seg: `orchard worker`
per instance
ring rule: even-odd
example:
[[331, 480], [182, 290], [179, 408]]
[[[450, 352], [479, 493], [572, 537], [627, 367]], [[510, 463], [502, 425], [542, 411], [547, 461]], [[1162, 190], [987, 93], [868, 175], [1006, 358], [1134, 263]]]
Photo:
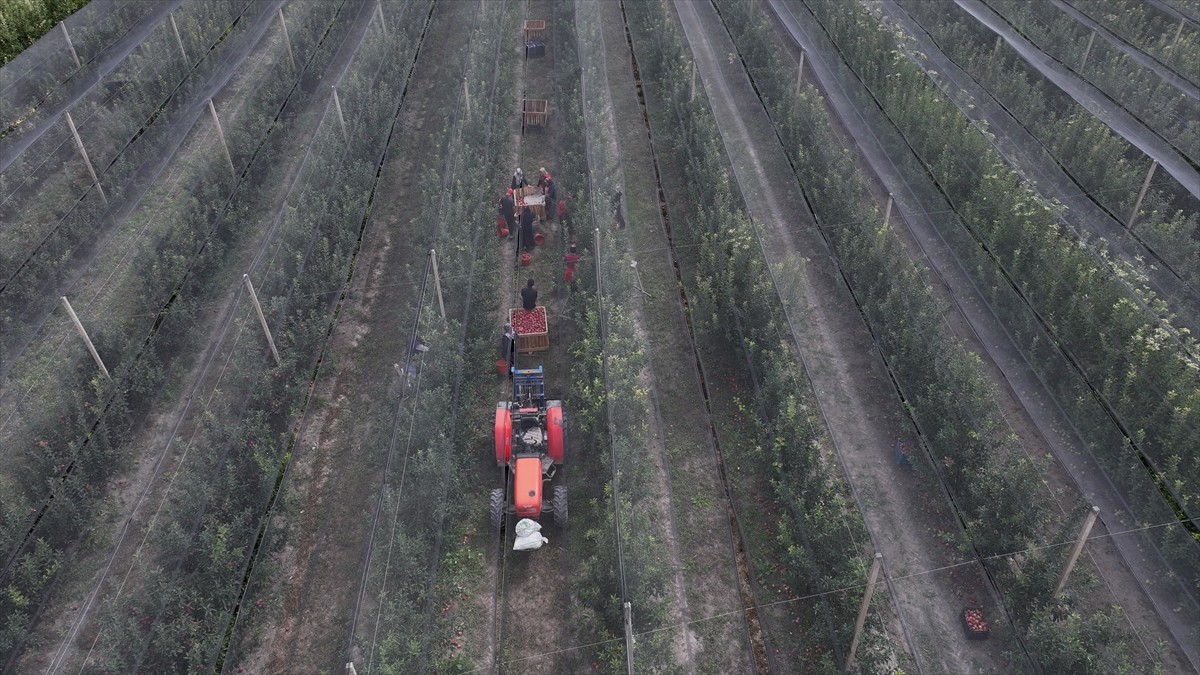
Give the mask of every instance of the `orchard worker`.
[[526, 287], [521, 290], [523, 309], [527, 311], [533, 311], [537, 305], [538, 291], [535, 286], [535, 280], [529, 277]]
[[554, 206], [557, 201], [557, 192], [556, 185], [549, 174], [544, 174], [543, 193], [545, 196], [545, 209], [547, 222], [554, 222]]
[[508, 238], [511, 239], [515, 234], [517, 227], [515, 204], [513, 197], [513, 189], [508, 189], [505, 194], [499, 200], [498, 212], [504, 218], [508, 232]]
[[522, 211], [520, 223], [521, 227], [519, 243], [522, 249], [527, 252], [532, 250], [535, 246], [533, 225], [535, 217], [530, 207], [525, 206]]
[[518, 167], [513, 174], [510, 188], [515, 191], [525, 187], [527, 185], [522, 169]]
[[623, 209], [622, 200], [623, 193], [618, 189], [612, 197], [612, 206], [614, 210], [613, 228], [617, 229], [624, 229], [626, 225]]
[[517, 350], [516, 345], [518, 336], [518, 332], [513, 327], [510, 322], [505, 322], [504, 329], [501, 342], [500, 353], [501, 360], [508, 364], [508, 373], [511, 380]]
[[564, 282], [569, 285], [572, 291], [576, 291], [576, 286], [573, 280], [576, 270], [575, 266], [583, 257], [577, 253], [577, 244], [571, 243], [568, 252], [564, 257]]
[[[405, 380], [409, 387], [413, 387], [413, 382], [417, 374], [417, 368], [414, 361], [420, 355], [429, 351], [428, 345], [418, 336], [414, 336], [410, 342], [405, 352], [406, 364], [405, 372], [407, 376]], [[394, 366], [399, 373], [398, 364]]]

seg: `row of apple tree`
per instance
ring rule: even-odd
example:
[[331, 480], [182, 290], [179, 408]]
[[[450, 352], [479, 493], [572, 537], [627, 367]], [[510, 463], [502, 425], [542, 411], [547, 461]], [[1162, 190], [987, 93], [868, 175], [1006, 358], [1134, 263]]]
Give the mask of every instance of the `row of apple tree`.
[[[959, 225], [950, 219], [940, 219], [961, 260], [965, 261], [1029, 359], [1073, 419], [1112, 482], [1125, 491], [1132, 505], [1158, 522], [1170, 522], [1168, 501], [1186, 515], [1200, 505], [1200, 451], [1193, 442], [1200, 425], [1200, 384], [1194, 374], [1200, 365], [1194, 340], [1171, 325], [1169, 314], [1150, 290], [1117, 265], [1106, 267], [1060, 222], [1034, 191], [988, 144], [987, 140], [940, 92], [918, 65], [895, 57], [893, 37], [877, 25], [856, 18], [847, 8], [816, 1], [810, 3], [841, 50], [954, 208]], [[1181, 579], [1200, 583], [1200, 568], [1189, 561], [1190, 556], [1164, 540], [1164, 550], [1173, 558]], [[1149, 461], [1163, 492], [1150, 489], [1139, 456]], [[886, 55], [891, 59], [891, 72], [885, 75], [876, 64]], [[1178, 538], [1181, 528], [1165, 528], [1163, 537]]]
[[[721, 2], [723, 16], [778, 131], [805, 194], [899, 386], [910, 415], [921, 434], [935, 478], [944, 483], [965, 523], [967, 535], [997, 584], [1018, 625], [1019, 634], [1037, 663], [1053, 663], [1064, 654], [1084, 659], [1127, 659], [1127, 637], [1116, 632], [1108, 612], [1081, 615], [1067, 626], [1053, 622], [1052, 582], [1063, 561], [1061, 551], [1050, 549], [1029, 553], [1019, 572], [990, 558], [1027, 547], [1027, 543], [1060, 541], [1058, 515], [1039, 475], [1045, 469], [1041, 460], [1024, 458], [997, 405], [995, 390], [977, 358], [941, 327], [944, 308], [930, 289], [927, 272], [912, 261], [893, 229], [881, 227], [882, 218], [861, 174], [832, 127], [823, 99], [813, 87], [795, 91], [795, 63], [771, 45], [773, 28], [764, 17], [748, 14], [738, 2]], [[864, 11], [845, 20], [867, 31], [874, 21]], [[1089, 645], [1085, 650], [1065, 649], [1078, 644]]]
[[[84, 536], [87, 549], [101, 551], [112, 543], [94, 529], [114, 506], [105, 499], [108, 478], [165, 450], [154, 438], [155, 427], [144, 422], [154, 413], [175, 410], [191, 381], [190, 370], [207, 363], [201, 359], [210, 338], [223, 346], [225, 333], [213, 335], [216, 312], [248, 264], [267, 306], [281, 294], [282, 279], [300, 278], [306, 286], [295, 302], [282, 308], [275, 334], [287, 356], [253, 396], [271, 397], [254, 409], [217, 397], [211, 414], [191, 422], [224, 442], [198, 435], [203, 445], [240, 442], [235, 436], [248, 435], [257, 451], [230, 455], [266, 473], [270, 464], [270, 444], [252, 435], [271, 435], [293, 408], [286, 402], [303, 393], [310, 350], [288, 347], [322, 338], [313, 313], [336, 285], [337, 269], [345, 264], [346, 242], [323, 232], [332, 217], [314, 207], [304, 224], [286, 223], [277, 238], [272, 222], [280, 206], [262, 186], [281, 179], [278, 169], [312, 131], [297, 119], [277, 118], [286, 106], [327, 105], [327, 98], [282, 93], [266, 123], [244, 179], [228, 193], [228, 166], [216, 157], [201, 165], [183, 225], [158, 243], [158, 255], [139, 267], [138, 289], [155, 312], [150, 325], [139, 325], [140, 316], [116, 316], [92, 329], [113, 379], [100, 378], [89, 360], [74, 360], [75, 386], [62, 387], [29, 427], [20, 462], [12, 465], [26, 489], [11, 506], [39, 514], [37, 521], [12, 521], [34, 531], [14, 528], [6, 539], [17, 561], [13, 582], [39, 584], [24, 596], [38, 599], [7, 615], [15, 649], [27, 627], [27, 618], [52, 586], [63, 552]], [[271, 481], [234, 462], [214, 467], [215, 453], [188, 450], [193, 462], [179, 467], [189, 478], [184, 487], [204, 494], [176, 506], [190, 515], [173, 515], [168, 525], [150, 529], [175, 553], [188, 552], [209, 498], [236, 501], [270, 491]], [[156, 613], [136, 615], [142, 637], [113, 648], [132, 664], [150, 657]], [[327, 67], [346, 28], [327, 30], [328, 42], [315, 51], [308, 64], [316, 71]], [[282, 262], [259, 275], [254, 260], [272, 247], [296, 248]], [[231, 373], [233, 393], [245, 392], [263, 368], [248, 365]], [[153, 571], [159, 566], [177, 573], [188, 566], [183, 560], [155, 554], [142, 560]], [[246, 545], [219, 519], [206, 532], [235, 548]], [[338, 148], [337, 128], [327, 121], [325, 133], [308, 142]], [[381, 105], [367, 96], [365, 84], [356, 86], [366, 109]], [[150, 572], [147, 583], [164, 582], [162, 593], [176, 590], [163, 577]], [[250, 528], [254, 510], [243, 510], [233, 519]], [[221, 592], [220, 586], [198, 583], [198, 596]], [[157, 647], [179, 657], [179, 645], [167, 640]], [[315, 151], [310, 165], [337, 162]], [[167, 449], [189, 443], [181, 436], [168, 442]], [[219, 479], [241, 488], [217, 491]], [[243, 330], [251, 315], [243, 313], [236, 325]], [[242, 424], [232, 424], [218, 413], [237, 416]], [[233, 359], [261, 359], [234, 351]], [[329, 195], [304, 196], [319, 203]], [[282, 323], [284, 314], [301, 326]], [[203, 615], [216, 622], [211, 606]], [[202, 377], [218, 370], [204, 367]], [[138, 598], [160, 597], [148, 592]], [[213, 657], [191, 654], [188, 659]]]

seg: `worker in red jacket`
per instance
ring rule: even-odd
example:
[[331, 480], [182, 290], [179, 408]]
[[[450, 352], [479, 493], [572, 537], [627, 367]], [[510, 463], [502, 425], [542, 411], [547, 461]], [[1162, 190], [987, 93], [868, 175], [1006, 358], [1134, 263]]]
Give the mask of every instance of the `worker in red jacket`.
[[582, 258], [578, 253], [576, 244], [572, 243], [569, 248], [568, 252], [564, 257], [564, 282], [568, 284], [573, 292], [577, 289], [574, 281], [574, 277], [576, 269], [575, 266]]

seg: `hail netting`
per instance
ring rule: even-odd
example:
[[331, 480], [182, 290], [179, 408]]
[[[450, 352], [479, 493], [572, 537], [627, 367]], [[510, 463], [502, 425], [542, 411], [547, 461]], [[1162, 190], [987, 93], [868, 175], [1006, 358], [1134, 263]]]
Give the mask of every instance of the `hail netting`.
[[[129, 640], [146, 625], [180, 626], [196, 604], [175, 605], [182, 598], [219, 605], [229, 586], [196, 580], [196, 556], [226, 556], [213, 570], [239, 565], [250, 544], [241, 537], [256, 526], [255, 507], [272, 484], [272, 462], [278, 459], [277, 433], [305, 392], [306, 372], [324, 335], [320, 320], [338, 286], [357, 236], [353, 214], [366, 196], [319, 179], [320, 193], [291, 191], [286, 181], [296, 174], [340, 177], [348, 184], [374, 173], [344, 159], [347, 143], [326, 129], [327, 88], [307, 91], [299, 86], [303, 77], [335, 79], [331, 63], [351, 31], [356, 14], [330, 2], [291, 4], [287, 18], [297, 68], [292, 67], [281, 35], [262, 41], [278, 16], [268, 17], [262, 32], [248, 31], [235, 51], [255, 58], [234, 58], [210, 79], [228, 136], [241, 134], [242, 153], [234, 155], [245, 168], [235, 184], [222, 152], [198, 138], [212, 127], [184, 119], [184, 130], [193, 129], [162, 161], [161, 173], [127, 223], [140, 218], [121, 251], [99, 251], [95, 261], [108, 267], [86, 273], [121, 293], [93, 290], [98, 300], [81, 316], [106, 350], [115, 382], [87, 385], [92, 373], [72, 359], [59, 378], [73, 378], [57, 397], [38, 385], [20, 393], [29, 412], [17, 415], [3, 433], [20, 439], [10, 471], [63, 477], [34, 532], [53, 547], [47, 556], [31, 557], [42, 550], [16, 551], [22, 564], [52, 564], [57, 547], [69, 544], [105, 475], [122, 468], [124, 456], [145, 459], [152, 472], [139, 478], [126, 505], [132, 518], [102, 569], [92, 594], [68, 630], [74, 635], [83, 623], [121, 614], [91, 641], [93, 662], [119, 663], [118, 667], [163, 663], [168, 642]], [[284, 357], [283, 366], [267, 368], [261, 332], [242, 293], [241, 274], [250, 271]], [[136, 575], [116, 557], [147, 548], [155, 554], [141, 557]], [[149, 414], [161, 422], [146, 433], [136, 433], [127, 423]], [[45, 478], [32, 480], [24, 503], [39, 505]], [[89, 658], [64, 646], [54, 658], [59, 665]], [[212, 652], [193, 641], [192, 663], [204, 663]], [[364, 144], [374, 146], [379, 129], [369, 126]], [[177, 383], [172, 395], [162, 396], [164, 382]], [[191, 188], [191, 196], [178, 190], [180, 182]], [[192, 549], [192, 539], [212, 546]], [[206, 95], [196, 114], [207, 113]]]

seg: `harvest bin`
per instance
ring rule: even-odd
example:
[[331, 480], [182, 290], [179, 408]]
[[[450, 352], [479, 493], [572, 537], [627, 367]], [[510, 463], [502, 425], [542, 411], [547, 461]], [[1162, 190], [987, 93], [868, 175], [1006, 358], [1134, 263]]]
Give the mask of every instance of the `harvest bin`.
[[990, 628], [985, 620], [984, 626], [980, 631], [972, 627], [968, 619], [969, 612], [977, 612], [981, 620], [983, 616], [982, 609], [978, 607], [968, 607], [963, 609], [960, 615], [962, 625], [967, 638], [973, 640], [982, 640], [987, 639], [990, 634]]
[[[522, 353], [532, 353], [546, 351], [550, 346], [548, 331], [519, 333], [517, 341], [517, 352]], [[542, 325], [548, 327], [546, 310], [544, 306], [536, 306], [532, 312], [540, 315]], [[518, 308], [509, 310], [509, 321], [515, 328], [516, 324], [514, 320], [516, 314], [524, 312], [523, 309]]]

